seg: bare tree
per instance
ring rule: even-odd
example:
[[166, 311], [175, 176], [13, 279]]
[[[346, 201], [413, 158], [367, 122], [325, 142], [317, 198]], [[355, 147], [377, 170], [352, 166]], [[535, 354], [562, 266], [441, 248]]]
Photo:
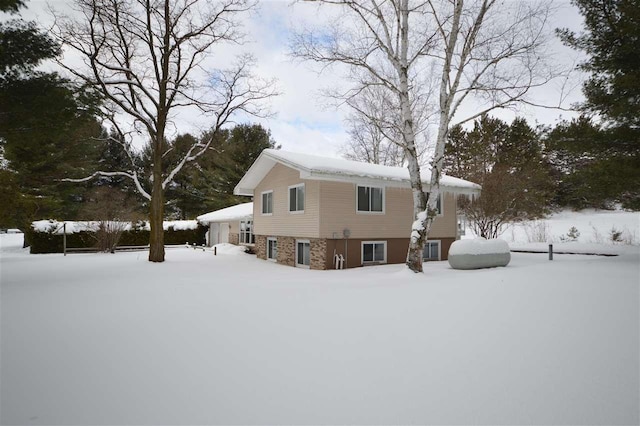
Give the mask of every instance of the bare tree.
[[390, 166], [404, 166], [404, 151], [401, 146], [386, 136], [389, 132], [385, 132], [381, 127], [379, 122], [371, 118], [375, 115], [375, 105], [367, 99], [353, 99], [349, 100], [349, 104], [362, 103], [359, 108], [363, 110], [367, 110], [372, 111], [365, 115], [356, 111], [349, 114], [345, 120], [350, 138], [349, 142], [343, 149], [342, 154], [346, 159]]
[[127, 196], [124, 192], [116, 188], [104, 187], [99, 187], [90, 192], [89, 198], [83, 205], [79, 212], [80, 216], [92, 222], [94, 230], [93, 236], [96, 241], [96, 247], [101, 251], [113, 253], [115, 248], [118, 244], [123, 232], [129, 228], [131, 224], [142, 219], [143, 215], [136, 211], [134, 207], [135, 203], [132, 203], [131, 196]]
[[167, 147], [167, 132], [180, 110], [193, 109], [213, 117], [212, 135], [240, 111], [258, 116], [266, 113], [261, 102], [274, 95], [273, 82], [259, 79], [252, 72], [253, 58], [243, 55], [225, 69], [207, 69], [205, 61], [214, 47], [222, 43], [242, 43], [243, 35], [240, 31], [239, 16], [254, 7], [255, 0], [156, 0], [75, 0], [75, 13], [70, 17], [57, 16], [54, 34], [64, 46], [82, 58], [84, 67], [61, 62], [62, 66], [81, 81], [95, 88], [105, 100], [104, 112], [123, 147], [127, 153], [131, 153], [131, 142], [135, 135], [147, 136], [152, 159], [152, 168], [147, 179], [143, 179], [132, 155], [128, 155], [130, 164], [123, 170], [105, 170], [81, 179], [67, 179], [78, 182], [101, 176], [123, 176], [133, 180], [137, 189], [150, 203], [150, 262], [164, 262], [164, 245], [163, 222], [165, 189], [185, 165], [194, 161], [208, 150], [213, 139], [195, 142], [171, 170], [163, 170], [163, 160]]
[[478, 197], [469, 197], [462, 195], [458, 198], [459, 209], [463, 212], [471, 228], [476, 235], [487, 239], [496, 238], [503, 232], [504, 227], [515, 221], [525, 219], [526, 215], [517, 209], [518, 199], [522, 196], [523, 186], [518, 180], [513, 178], [507, 166], [497, 166], [483, 179], [483, 187], [482, 194]]
[[[344, 99], [350, 99], [371, 88], [380, 92], [386, 106], [373, 118], [384, 129], [393, 129], [405, 154], [413, 196], [414, 216], [407, 259], [408, 268], [416, 272], [422, 272], [422, 250], [435, 216], [446, 141], [449, 130], [453, 125], [466, 122], [497, 108], [507, 108], [518, 102], [527, 102], [527, 95], [531, 88], [548, 83], [555, 75], [545, 60], [547, 36], [545, 29], [551, 9], [549, 0], [514, 2], [491, 0], [373, 0], [355, 2], [348, 0], [308, 0], [321, 4], [342, 7], [343, 18], [320, 30], [309, 28], [297, 33], [292, 44], [293, 56], [327, 65], [338, 64], [348, 65], [348, 76], [353, 82], [351, 89], [341, 94]], [[431, 157], [429, 178], [422, 179], [416, 143], [421, 121], [425, 116], [437, 123], [436, 142]], [[476, 103], [473, 112], [461, 118], [461, 107], [473, 99]], [[427, 183], [428, 191], [424, 190], [423, 182]], [[396, 112], [385, 116], [390, 111]]]

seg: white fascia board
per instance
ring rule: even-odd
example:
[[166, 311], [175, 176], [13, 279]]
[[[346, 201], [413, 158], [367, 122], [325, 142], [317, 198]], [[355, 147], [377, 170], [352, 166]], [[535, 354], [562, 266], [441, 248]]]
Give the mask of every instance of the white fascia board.
[[245, 196], [253, 196], [253, 189], [247, 188], [243, 188], [238, 185], [234, 188], [233, 194], [234, 192], [234, 195]]
[[272, 169], [276, 162], [273, 158], [263, 151], [260, 155], [241, 179], [233, 190], [234, 195], [253, 196], [253, 192], [255, 188], [264, 178], [268, 172]]

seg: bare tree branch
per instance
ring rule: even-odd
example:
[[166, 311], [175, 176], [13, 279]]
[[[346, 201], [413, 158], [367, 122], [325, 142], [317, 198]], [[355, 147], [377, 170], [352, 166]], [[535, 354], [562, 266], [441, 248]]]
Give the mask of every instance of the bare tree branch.
[[[308, 0], [309, 2], [341, 7], [341, 19], [324, 28], [315, 28], [307, 24], [292, 40], [291, 53], [294, 57], [328, 66], [338, 64], [346, 66], [348, 78], [354, 83], [350, 90], [340, 93], [334, 90], [329, 96], [340, 98], [361, 117], [361, 121], [375, 124], [375, 132], [402, 147], [409, 172], [414, 202], [414, 222], [407, 261], [408, 266], [415, 271], [422, 271], [421, 257], [423, 246], [435, 215], [444, 156], [444, 148], [450, 127], [456, 122], [465, 122], [497, 108], [507, 108], [519, 103], [534, 104], [527, 96], [532, 88], [544, 85], [562, 74], [545, 60], [548, 37], [547, 20], [552, 9], [550, 0], [533, 0], [526, 2], [498, 2], [494, 0], [375, 0], [362, 1], [340, 0]], [[421, 176], [418, 143], [431, 124], [438, 126], [432, 152], [428, 179]], [[456, 117], [462, 105], [478, 100], [485, 104], [468, 117]], [[361, 99], [375, 92], [376, 108], [372, 108]], [[428, 199], [423, 188], [423, 181], [428, 183]], [[379, 142], [368, 147], [379, 151]], [[380, 158], [377, 151], [371, 158]]]
[[[262, 116], [269, 113], [262, 103], [276, 94], [273, 81], [260, 79], [251, 72], [255, 61], [247, 57], [240, 58], [234, 68], [220, 69], [207, 65], [209, 73], [202, 72], [212, 47], [224, 43], [244, 43], [239, 16], [253, 8], [258, 0], [157, 0], [74, 0], [75, 14], [68, 16], [57, 16], [53, 33], [62, 44], [82, 58], [84, 67], [59, 62], [73, 76], [98, 90], [105, 100], [104, 113], [122, 140], [114, 140], [125, 149], [132, 171], [101, 171], [89, 177], [71, 181], [81, 182], [97, 176], [124, 176], [133, 179], [139, 192], [150, 200], [151, 247], [149, 261], [164, 261], [162, 220], [164, 213], [164, 191], [186, 164], [193, 162], [206, 151], [210, 143], [193, 142], [177, 165], [167, 172], [163, 168], [163, 158], [166, 153], [167, 127], [173, 125], [171, 120], [183, 110], [193, 108], [214, 118], [213, 133], [219, 130], [238, 112]], [[146, 191], [140, 181], [127, 137], [140, 129], [140, 124], [147, 134], [151, 168], [148, 173], [152, 191]]]
[[129, 178], [134, 182], [139, 193], [146, 199], [151, 200], [151, 196], [142, 186], [135, 171], [129, 172], [131, 173], [121, 171], [113, 172], [98, 171], [93, 174], [87, 177], [77, 179], [67, 178], [61, 179], [61, 181], [66, 182], [71, 182], [80, 183], [89, 181], [97, 177], [102, 176], [108, 177], [121, 176]]

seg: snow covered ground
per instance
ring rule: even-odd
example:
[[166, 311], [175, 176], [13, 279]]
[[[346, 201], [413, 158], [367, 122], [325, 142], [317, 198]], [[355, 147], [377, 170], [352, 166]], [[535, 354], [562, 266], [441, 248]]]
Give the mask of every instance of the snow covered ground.
[[400, 264], [339, 271], [309, 271], [279, 265], [225, 248], [218, 254], [183, 248], [169, 250], [164, 264], [149, 264], [146, 252], [108, 254], [30, 255], [21, 248], [21, 235], [0, 235], [0, 334], [1, 424], [400, 424], [639, 424], [640, 256], [638, 246], [618, 245], [619, 257], [557, 255], [552, 263], [544, 255], [513, 253], [509, 267], [474, 271], [451, 270], [446, 262], [426, 263], [424, 275], [409, 274]]
[[553, 244], [555, 251], [586, 253], [614, 254], [624, 252], [628, 245], [640, 245], [640, 213], [634, 212], [585, 209], [577, 212], [567, 210], [556, 213], [546, 219], [521, 223], [508, 227], [500, 237], [508, 241], [512, 249], [534, 249], [547, 250], [549, 242]]

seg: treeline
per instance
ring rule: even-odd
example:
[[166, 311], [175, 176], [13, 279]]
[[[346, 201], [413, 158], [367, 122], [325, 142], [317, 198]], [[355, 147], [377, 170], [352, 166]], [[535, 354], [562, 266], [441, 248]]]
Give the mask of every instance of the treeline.
[[564, 121], [553, 127], [531, 127], [523, 118], [517, 118], [510, 124], [496, 118], [484, 116], [474, 122], [471, 130], [457, 126], [451, 130], [445, 152], [444, 171], [449, 174], [479, 183], [483, 188], [480, 197], [471, 199], [462, 196], [458, 203], [475, 233], [486, 238], [497, 238], [507, 223], [539, 218], [558, 208], [582, 209], [587, 207], [609, 209], [619, 206], [627, 209], [640, 210], [640, 153], [637, 132], [625, 131], [620, 127], [604, 127], [585, 117]]
[[[153, 162], [149, 146], [141, 150], [132, 148], [133, 137], [112, 125], [108, 131], [101, 123], [117, 121], [106, 115], [105, 100], [95, 89], [77, 84], [55, 73], [42, 71], [37, 68], [43, 61], [53, 59], [61, 53], [60, 47], [49, 34], [34, 23], [21, 19], [19, 11], [26, 5], [23, 0], [7, 0], [0, 3], [0, 11], [12, 17], [0, 23], [0, 227], [26, 229], [33, 220], [47, 218], [70, 220], [136, 220], [148, 217], [149, 200], [140, 193], [151, 193]], [[232, 194], [234, 186], [263, 149], [276, 147], [268, 129], [256, 124], [242, 124], [234, 127], [211, 126], [213, 130], [197, 135], [184, 134], [163, 142], [162, 171], [179, 170], [164, 192], [165, 214], [166, 219], [191, 219], [200, 214], [237, 203], [238, 199]], [[209, 149], [188, 167], [176, 167], [193, 146], [194, 141], [203, 146], [210, 142]], [[98, 171], [108, 172], [81, 182], [69, 182], [64, 179], [80, 179], [94, 175]], [[140, 187], [131, 178], [135, 174]]]
[[[84, 124], [71, 119], [66, 122], [68, 128], [79, 127], [70, 133], [58, 133], [58, 126], [41, 127], [37, 125], [22, 128], [14, 132], [8, 131], [7, 126], [2, 127], [4, 164], [0, 169], [0, 201], [3, 205], [0, 216], [0, 227], [14, 227], [24, 230], [34, 219], [55, 218], [63, 220], [144, 220], [148, 213], [148, 200], [141, 196], [132, 180], [122, 176], [102, 176], [82, 183], [62, 181], [66, 178], [78, 178], [90, 176], [97, 171], [130, 170], [130, 162], [142, 182], [148, 183], [152, 166], [148, 150], [136, 151], [125, 147], [115, 134], [110, 134], [93, 119]], [[181, 170], [166, 189], [166, 219], [193, 219], [198, 215], [247, 200], [233, 195], [233, 188], [263, 149], [277, 147], [268, 130], [257, 124], [241, 124], [215, 133], [205, 132], [198, 136], [184, 134], [166, 142], [164, 167], [170, 170], [183, 156], [194, 141], [214, 139], [209, 150], [200, 157], [196, 165]]]
[[618, 205], [628, 209], [640, 210], [640, 151], [636, 134], [618, 129], [604, 128], [583, 116], [570, 121], [564, 121], [553, 127], [543, 126], [532, 128], [523, 118], [517, 118], [510, 124], [496, 118], [484, 116], [475, 122], [472, 129], [457, 127], [451, 130], [445, 154], [445, 172], [483, 185], [483, 197], [488, 198], [497, 210], [507, 211], [512, 220], [540, 217], [553, 208], [567, 208], [580, 209], [588, 207], [610, 209]]

